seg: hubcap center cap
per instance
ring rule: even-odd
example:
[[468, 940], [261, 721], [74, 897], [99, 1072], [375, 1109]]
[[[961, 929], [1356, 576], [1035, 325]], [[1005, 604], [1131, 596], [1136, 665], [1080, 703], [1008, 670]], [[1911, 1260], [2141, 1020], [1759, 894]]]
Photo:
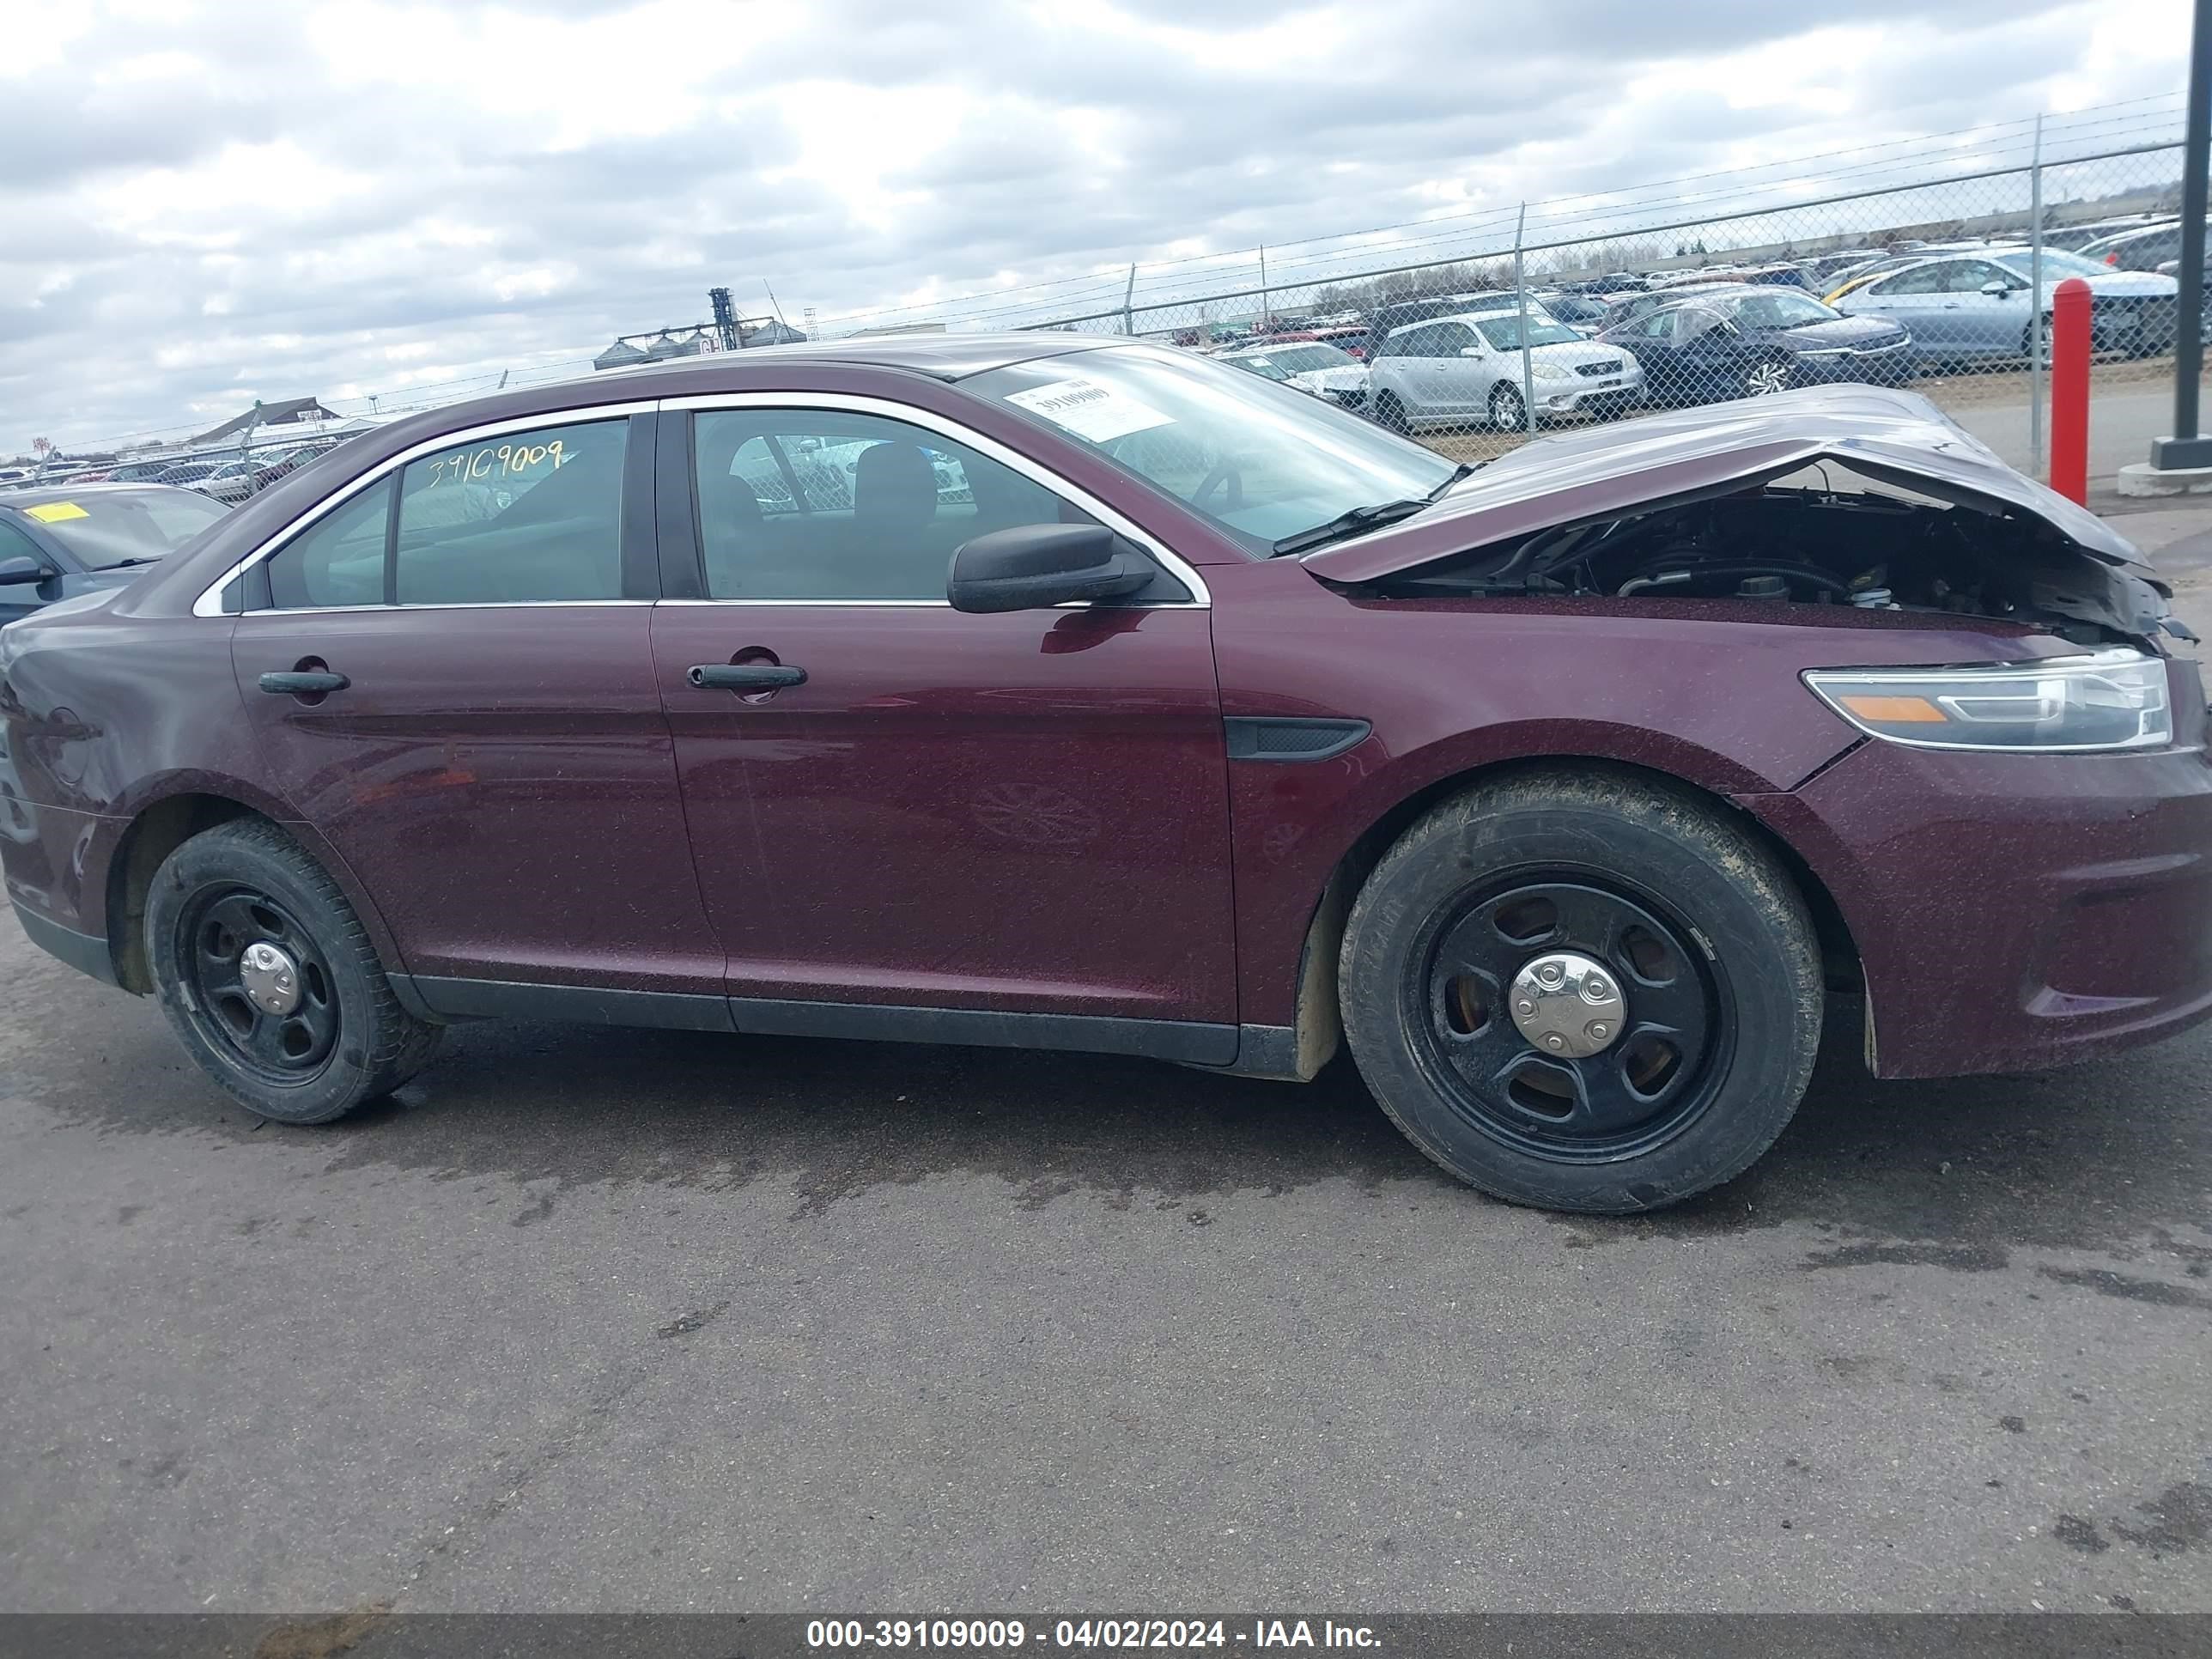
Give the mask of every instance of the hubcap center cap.
[[1510, 990], [1510, 1007], [1515, 1025], [1537, 1052], [1565, 1058], [1580, 1058], [1600, 1053], [1618, 1039], [1626, 1014], [1626, 1004], [1617, 976], [1606, 966], [1578, 952], [1554, 951], [1533, 958], [1515, 975]]
[[248, 999], [264, 1012], [279, 1018], [291, 1014], [299, 1005], [301, 995], [299, 969], [288, 952], [264, 939], [247, 945], [240, 959], [240, 982]]

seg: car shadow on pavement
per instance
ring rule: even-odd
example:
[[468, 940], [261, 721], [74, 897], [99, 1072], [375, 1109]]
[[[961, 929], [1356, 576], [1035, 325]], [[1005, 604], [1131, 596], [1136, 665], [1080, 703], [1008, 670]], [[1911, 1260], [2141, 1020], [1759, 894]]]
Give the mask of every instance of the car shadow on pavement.
[[[102, 1003], [89, 1048], [33, 1046], [9, 1069], [7, 1091], [107, 1132], [209, 1133], [242, 1146], [325, 1149], [331, 1172], [372, 1165], [555, 1185], [636, 1182], [729, 1190], [772, 1179], [805, 1217], [875, 1188], [959, 1173], [994, 1175], [1023, 1206], [1085, 1194], [1115, 1208], [1239, 1194], [1282, 1194], [1326, 1180], [1417, 1187], [1457, 1203], [1491, 1207], [1432, 1167], [1396, 1133], [1343, 1058], [1305, 1087], [1225, 1077], [1164, 1063], [1111, 1056], [491, 1023], [455, 1028], [441, 1058], [398, 1096], [324, 1128], [258, 1125], [199, 1078], [148, 1003]], [[1950, 1249], [1942, 1266], [1994, 1266], [2014, 1245], [2127, 1250], [2197, 1216], [2212, 1173], [2212, 1115], [2203, 1109], [2209, 1038], [2198, 1033], [2120, 1059], [2030, 1076], [1880, 1083], [1864, 1074], [1856, 1006], [1837, 1001], [1811, 1092], [1783, 1139], [1746, 1176], [1674, 1210], [1629, 1220], [1550, 1217], [1589, 1245], [1811, 1224], [1846, 1239], [1906, 1241]]]

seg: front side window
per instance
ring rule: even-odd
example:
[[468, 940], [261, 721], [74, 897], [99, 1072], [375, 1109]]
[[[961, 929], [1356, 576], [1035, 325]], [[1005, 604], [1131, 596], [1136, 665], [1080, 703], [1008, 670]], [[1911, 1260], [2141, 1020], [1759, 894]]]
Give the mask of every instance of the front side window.
[[1270, 553], [1273, 541], [1327, 522], [1354, 507], [1431, 495], [1454, 475], [1454, 462], [1360, 419], [1326, 399], [1291, 397], [1217, 362], [1148, 345], [1101, 347], [1005, 366], [964, 380], [963, 390], [1005, 405], [1060, 437], [1091, 447], [1127, 475], [1178, 500], [1218, 526], [1255, 554]]
[[326, 515], [291, 540], [267, 562], [271, 604], [278, 610], [382, 604], [385, 598], [385, 574], [392, 489], [387, 477]]
[[1932, 264], [1906, 269], [1878, 285], [1875, 291], [1885, 295], [1914, 295], [1950, 291], [1957, 269], [1956, 262], [1942, 262]]
[[620, 508], [627, 421], [618, 419], [538, 428], [470, 441], [409, 463], [401, 473], [392, 595], [400, 605], [537, 602], [621, 598]]
[[943, 600], [952, 554], [962, 543], [988, 532], [1035, 524], [1095, 522], [1054, 492], [969, 447], [920, 427], [878, 416], [840, 410], [779, 409], [702, 412], [694, 420], [697, 501], [707, 594], [722, 599], [852, 600]]

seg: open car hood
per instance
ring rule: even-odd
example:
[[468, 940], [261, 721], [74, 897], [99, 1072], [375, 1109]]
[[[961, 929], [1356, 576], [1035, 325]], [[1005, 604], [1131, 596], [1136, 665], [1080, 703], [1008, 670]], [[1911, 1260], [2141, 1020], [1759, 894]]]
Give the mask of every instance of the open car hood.
[[1531, 441], [1462, 480], [1425, 512], [1381, 530], [1307, 554], [1302, 562], [1316, 574], [1340, 583], [1372, 580], [1550, 528], [1615, 518], [1697, 497], [1751, 489], [1822, 461], [1948, 504], [2039, 520], [2087, 555], [2166, 592], [2134, 546], [2096, 515], [2014, 470], [1918, 394], [1856, 384], [1805, 388], [1698, 409], [1657, 414]]

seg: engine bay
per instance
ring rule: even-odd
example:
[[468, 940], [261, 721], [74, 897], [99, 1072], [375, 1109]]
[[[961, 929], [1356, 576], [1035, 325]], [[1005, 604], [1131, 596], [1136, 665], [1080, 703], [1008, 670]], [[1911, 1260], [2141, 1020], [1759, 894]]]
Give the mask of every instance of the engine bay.
[[2017, 622], [2086, 645], [2139, 641], [2159, 629], [2165, 609], [2158, 587], [2088, 553], [2040, 518], [1972, 506], [1926, 501], [1872, 491], [1772, 484], [1671, 504], [1611, 519], [1561, 526], [1385, 580], [1376, 591], [1395, 595], [1537, 595], [1596, 599], [1736, 599], [1782, 607], [1806, 605], [1965, 615]]

